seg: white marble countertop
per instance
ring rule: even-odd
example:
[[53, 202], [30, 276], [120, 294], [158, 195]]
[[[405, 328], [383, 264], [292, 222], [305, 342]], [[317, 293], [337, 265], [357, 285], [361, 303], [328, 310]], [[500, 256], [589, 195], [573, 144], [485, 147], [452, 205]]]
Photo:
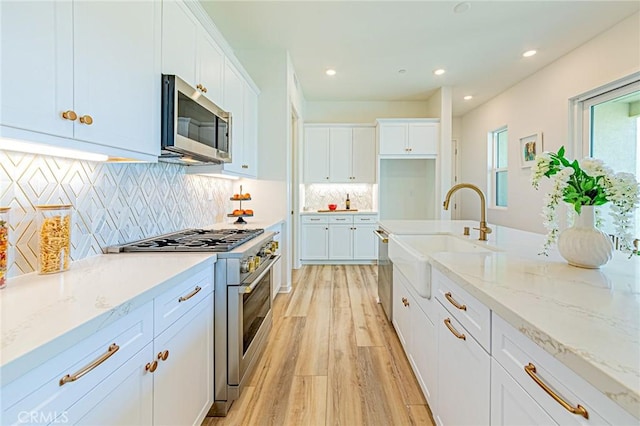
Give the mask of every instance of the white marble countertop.
[[[73, 262], [69, 270], [59, 274], [41, 275], [32, 273], [9, 279], [6, 288], [0, 291], [0, 386], [6, 384], [55, 355], [61, 352], [139, 306], [147, 302], [182, 280], [186, 271], [194, 272], [211, 266], [217, 259], [214, 253], [173, 253], [169, 256], [156, 253], [128, 253], [101, 255]], [[160, 255], [163, 261], [158, 261]]]
[[[265, 219], [255, 220], [251, 217], [245, 217], [244, 220], [248, 223], [244, 224], [235, 224], [232, 222], [220, 222], [204, 228], [211, 229], [267, 229], [279, 224], [285, 224], [285, 219], [281, 218]], [[234, 221], [237, 219], [231, 218], [227, 218]]]
[[[548, 257], [538, 255], [544, 239], [543, 235], [493, 225], [489, 225], [494, 229], [487, 242], [475, 242], [499, 248], [503, 252], [461, 253], [434, 253], [430, 255], [431, 264], [524, 334], [619, 405], [640, 419], [640, 256], [629, 259], [622, 253], [616, 253], [610, 262], [597, 271], [570, 266], [553, 250]], [[478, 226], [476, 221], [381, 221], [380, 225], [392, 233], [401, 234], [428, 234], [449, 233], [461, 235], [463, 226]], [[472, 229], [470, 239], [477, 239], [477, 232]]]

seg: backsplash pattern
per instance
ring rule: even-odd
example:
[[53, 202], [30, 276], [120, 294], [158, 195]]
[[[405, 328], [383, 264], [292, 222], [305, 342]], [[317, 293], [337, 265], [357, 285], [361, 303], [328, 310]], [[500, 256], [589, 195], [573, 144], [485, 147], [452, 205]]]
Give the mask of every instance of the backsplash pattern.
[[321, 209], [327, 209], [327, 205], [331, 203], [338, 204], [338, 209], [344, 209], [347, 194], [349, 194], [352, 209], [369, 210], [373, 209], [373, 185], [369, 184], [308, 184], [304, 186], [304, 207], [309, 211]]
[[10, 227], [9, 278], [36, 270], [37, 254], [36, 212], [34, 206], [41, 204], [73, 204], [71, 259], [76, 260], [101, 253], [105, 247], [192, 227], [202, 227], [223, 221], [230, 208], [231, 181], [185, 174], [183, 166], [164, 163], [99, 163], [27, 154], [0, 150], [0, 206], [11, 206]]

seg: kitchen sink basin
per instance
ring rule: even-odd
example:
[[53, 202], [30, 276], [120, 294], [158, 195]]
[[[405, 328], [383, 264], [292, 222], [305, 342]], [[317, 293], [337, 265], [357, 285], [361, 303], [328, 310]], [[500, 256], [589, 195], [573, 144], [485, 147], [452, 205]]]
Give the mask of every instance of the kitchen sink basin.
[[469, 240], [450, 235], [390, 235], [388, 248], [389, 258], [395, 267], [399, 269], [412, 285], [420, 296], [426, 298], [431, 298], [431, 265], [429, 261], [429, 255], [438, 252], [485, 252], [498, 251], [498, 249], [479, 243], [473, 240]]

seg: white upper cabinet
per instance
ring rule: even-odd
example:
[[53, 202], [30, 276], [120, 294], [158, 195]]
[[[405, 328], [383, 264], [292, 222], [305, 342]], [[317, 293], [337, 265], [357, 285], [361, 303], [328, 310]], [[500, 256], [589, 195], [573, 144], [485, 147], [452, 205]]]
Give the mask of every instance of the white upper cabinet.
[[426, 119], [396, 120], [378, 119], [379, 133], [379, 155], [412, 155], [433, 156], [438, 154], [439, 138], [439, 124], [437, 119]]
[[157, 2], [76, 2], [2, 2], [2, 136], [45, 143], [57, 146], [143, 160], [155, 160], [159, 154], [160, 50], [160, 17], [161, 5]]
[[305, 183], [319, 183], [323, 182], [336, 183], [375, 183], [376, 178], [375, 173], [376, 156], [375, 143], [375, 128], [368, 126], [307, 125], [305, 129], [304, 171]]
[[257, 177], [257, 172], [258, 124], [258, 95], [245, 81], [244, 88], [244, 134], [241, 169], [242, 168], [242, 173], [251, 177]]
[[162, 73], [167, 74], [173, 74], [177, 75], [190, 84], [219, 106], [223, 103], [223, 81], [224, 55], [221, 49], [182, 1], [164, 1], [163, 6], [162, 57]]

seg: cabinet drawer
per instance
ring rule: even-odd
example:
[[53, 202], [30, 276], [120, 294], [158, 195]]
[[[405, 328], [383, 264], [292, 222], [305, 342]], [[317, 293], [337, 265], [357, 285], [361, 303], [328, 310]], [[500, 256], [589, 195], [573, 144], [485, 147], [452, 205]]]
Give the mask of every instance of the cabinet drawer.
[[313, 216], [303, 215], [302, 218], [302, 223], [308, 223], [317, 224], [321, 223], [324, 224], [328, 223], [328, 216]]
[[[494, 358], [537, 403], [558, 423], [563, 425], [582, 424], [611, 424], [616, 425], [637, 424], [639, 421], [551, 355], [494, 313], [492, 320], [492, 353]], [[586, 410], [588, 418], [570, 412], [545, 391], [542, 386], [547, 386], [559, 397], [572, 407], [582, 406]], [[538, 384], [524, 368], [530, 364], [535, 367], [535, 375], [543, 384]]]
[[490, 333], [491, 319], [491, 313], [490, 309], [481, 303], [446, 277], [436, 269], [432, 269], [432, 275], [433, 279], [432, 284], [436, 291], [435, 296], [442, 304], [468, 331], [480, 344], [486, 351], [490, 353], [491, 347], [491, 337]]
[[154, 337], [159, 334], [175, 321], [208, 296], [213, 290], [213, 286], [214, 272], [212, 267], [190, 277], [181, 283], [154, 299]]
[[[36, 424], [52, 422], [51, 416], [63, 413], [92, 389], [98, 385], [152, 340], [153, 334], [153, 301], [144, 305], [79, 343], [2, 388], [1, 412], [2, 424], [17, 424], [24, 423], [24, 413], [34, 413], [38, 414]], [[67, 376], [78, 378], [74, 381], [66, 381], [61, 386], [61, 380]]]
[[362, 223], [363, 224], [371, 224], [373, 225], [377, 223], [377, 215], [355, 215], [352, 221], [356, 224]]
[[342, 224], [352, 224], [353, 222], [353, 215], [331, 215], [329, 218], [329, 223]]

